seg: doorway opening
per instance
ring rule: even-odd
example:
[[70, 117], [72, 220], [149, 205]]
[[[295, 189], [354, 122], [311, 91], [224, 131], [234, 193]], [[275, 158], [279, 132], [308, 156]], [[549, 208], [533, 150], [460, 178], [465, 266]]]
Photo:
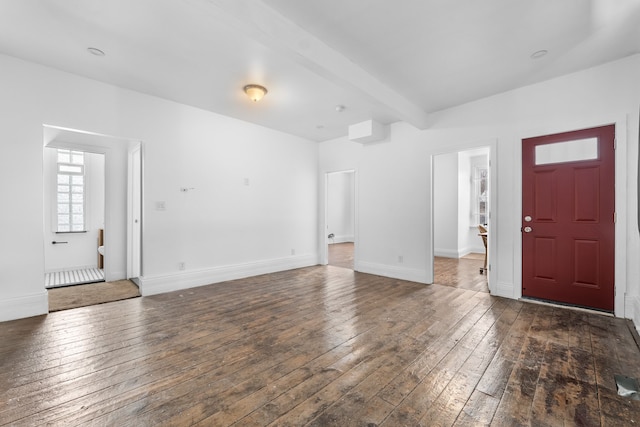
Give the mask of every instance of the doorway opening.
[[[122, 287], [133, 288], [125, 293], [132, 296], [141, 296], [134, 281], [142, 274], [142, 142], [77, 130], [44, 125], [44, 146], [43, 150], [45, 202], [43, 216], [45, 224], [45, 272], [63, 271], [60, 276], [72, 279], [64, 283], [52, 285], [49, 276], [44, 286], [48, 290], [51, 310], [51, 303], [63, 290], [67, 299], [78, 300], [77, 306], [92, 305], [81, 301], [85, 296], [95, 303], [122, 299]], [[101, 276], [95, 279], [74, 271], [78, 266], [95, 268]], [[85, 258], [76, 258], [79, 253]]]
[[343, 268], [354, 270], [355, 238], [355, 170], [326, 173], [326, 242], [327, 264]]
[[433, 155], [433, 170], [433, 261], [434, 283], [449, 286], [489, 293], [489, 284], [490, 264], [488, 260], [488, 244], [490, 232], [489, 224], [491, 199], [490, 184], [490, 147], [480, 147]]
[[45, 288], [50, 289], [65, 286], [104, 282], [104, 250], [105, 176], [105, 154], [49, 146], [44, 148], [43, 165], [44, 188], [45, 272]]

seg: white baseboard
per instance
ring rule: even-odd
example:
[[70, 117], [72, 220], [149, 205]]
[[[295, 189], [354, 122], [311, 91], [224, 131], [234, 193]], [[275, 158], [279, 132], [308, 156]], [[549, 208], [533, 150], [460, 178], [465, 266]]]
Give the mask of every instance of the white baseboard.
[[336, 236], [331, 239], [327, 239], [329, 240], [329, 244], [336, 243], [344, 243], [349, 242], [351, 243], [355, 241], [355, 239], [353, 235], [345, 235], [343, 236]]
[[496, 290], [494, 294], [492, 295], [513, 299], [514, 297], [514, 285], [511, 283], [502, 282], [498, 282], [496, 286]]
[[627, 295], [625, 299], [625, 317], [632, 320], [637, 330], [640, 332], [640, 296], [631, 296]]
[[450, 258], [461, 258], [472, 253], [479, 253], [484, 254], [485, 251], [484, 248], [467, 247], [459, 250], [445, 249], [438, 248], [434, 248], [434, 256]]
[[357, 271], [364, 273], [405, 280], [415, 282], [427, 284], [428, 282], [427, 274], [425, 270], [407, 268], [367, 262], [359, 261], [356, 267]]
[[460, 258], [460, 254], [457, 250], [434, 248], [434, 256], [440, 257], [453, 258]]
[[139, 277], [139, 286], [141, 295], [146, 296], [179, 290], [248, 277], [317, 265], [319, 260], [316, 254], [302, 255], [269, 260], [195, 270], [188, 270], [177, 273], [171, 274], [149, 276], [147, 275]]
[[46, 290], [43, 291], [36, 294], [32, 294], [0, 300], [0, 321], [6, 321], [29, 317], [41, 315], [48, 313], [48, 295]]

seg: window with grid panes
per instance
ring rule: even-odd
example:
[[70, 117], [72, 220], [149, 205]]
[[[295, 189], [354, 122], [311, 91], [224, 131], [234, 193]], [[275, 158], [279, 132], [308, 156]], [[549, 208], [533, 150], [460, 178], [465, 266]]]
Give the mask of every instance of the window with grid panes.
[[57, 149], [57, 200], [56, 204], [57, 210], [57, 232], [78, 232], [85, 231], [85, 196], [84, 153], [77, 151]]

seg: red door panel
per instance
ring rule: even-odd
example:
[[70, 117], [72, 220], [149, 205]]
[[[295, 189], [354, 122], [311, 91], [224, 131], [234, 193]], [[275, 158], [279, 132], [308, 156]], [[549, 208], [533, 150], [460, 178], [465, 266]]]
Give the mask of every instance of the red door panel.
[[[527, 297], [610, 311], [614, 310], [614, 145], [615, 129], [613, 125], [523, 140], [523, 182], [522, 295]], [[540, 145], [543, 150], [553, 149], [564, 150], [571, 153], [568, 158], [536, 161], [537, 149]], [[597, 139], [597, 151], [586, 150], [589, 154], [581, 156], [582, 149], [590, 138]], [[580, 141], [572, 144], [551, 145], [571, 141]], [[574, 160], [571, 151], [578, 152]]]

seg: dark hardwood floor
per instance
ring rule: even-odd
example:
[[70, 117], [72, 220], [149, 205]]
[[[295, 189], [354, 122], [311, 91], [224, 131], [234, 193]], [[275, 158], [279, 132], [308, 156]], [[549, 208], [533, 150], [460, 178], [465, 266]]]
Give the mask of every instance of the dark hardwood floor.
[[31, 426], [154, 426], [158, 425], [243, 426], [430, 426], [441, 425], [630, 426], [640, 424], [640, 402], [617, 396], [614, 374], [640, 377], [640, 355], [627, 320], [493, 297], [488, 293], [440, 285], [425, 285], [359, 273], [332, 266], [318, 266], [217, 284], [182, 291], [57, 312], [45, 316], [0, 323], [0, 425]]

